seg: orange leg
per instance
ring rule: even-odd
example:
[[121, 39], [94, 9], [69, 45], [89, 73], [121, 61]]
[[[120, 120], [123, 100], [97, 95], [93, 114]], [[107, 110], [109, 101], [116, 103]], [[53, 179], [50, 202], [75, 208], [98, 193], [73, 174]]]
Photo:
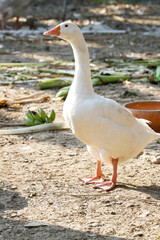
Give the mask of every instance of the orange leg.
[[110, 181], [108, 182], [103, 182], [94, 186], [94, 188], [98, 188], [102, 189], [106, 191], [108, 191], [114, 188], [116, 184], [117, 178], [117, 171], [118, 159], [112, 159], [113, 171], [112, 177]]
[[[1, 24], [1, 29], [3, 30], [5, 30], [10, 29], [8, 28], [10, 27], [6, 26], [5, 19], [7, 15], [7, 13], [3, 13], [2, 15]], [[19, 21], [19, 17], [17, 17], [15, 24], [14, 29], [18, 30], [20, 28]]]
[[5, 23], [5, 19], [7, 15], [7, 13], [3, 13], [2, 15], [1, 24], [1, 28], [2, 30], [6, 30], [7, 28]]
[[19, 17], [17, 17], [16, 20], [14, 27], [14, 29], [18, 30], [19, 28], [20, 30]]
[[105, 178], [104, 174], [102, 173], [101, 166], [101, 161], [99, 160], [97, 160], [97, 165], [96, 176], [92, 177], [80, 177], [79, 180], [81, 180], [85, 182], [85, 184], [100, 183], [104, 182], [104, 178]]

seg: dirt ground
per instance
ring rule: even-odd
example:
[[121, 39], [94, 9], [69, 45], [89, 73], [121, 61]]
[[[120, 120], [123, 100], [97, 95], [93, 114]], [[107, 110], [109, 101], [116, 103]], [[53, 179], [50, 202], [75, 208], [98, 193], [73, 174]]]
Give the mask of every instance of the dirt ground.
[[[116, 188], [109, 192], [93, 189], [91, 185], [85, 185], [78, 180], [78, 176], [91, 176], [95, 173], [96, 163], [88, 153], [85, 145], [74, 136], [70, 130], [52, 131], [39, 133], [19, 135], [2, 135], [0, 141], [0, 240], [64, 240], [99, 240], [103, 239], [110, 240], [132, 240], [136, 239], [151, 240], [160, 240], [160, 186], [159, 164], [154, 163], [160, 158], [160, 141], [155, 141], [149, 144], [139, 156], [118, 166], [118, 180]], [[111, 58], [159, 58], [160, 43], [158, 35], [149, 33], [157, 32], [160, 26], [160, 5], [155, 1], [141, 1], [141, 5], [137, 0], [135, 5], [130, 4], [92, 5], [76, 6], [76, 13], [79, 13], [82, 20], [73, 19], [81, 25], [85, 24], [84, 20], [100, 20], [115, 29], [127, 29], [126, 34], [115, 34], [85, 35], [86, 40], [89, 47], [91, 61], [98, 61], [104, 63]], [[69, 45], [61, 40], [45, 38], [15, 38], [11, 36], [6, 41], [3, 37], [0, 42], [4, 46], [0, 50], [0, 62], [25, 62], [52, 61], [56, 59], [73, 61], [72, 51]], [[113, 99], [122, 104], [126, 102], [138, 100], [160, 99], [159, 84], [140, 83], [118, 83], [95, 87], [95, 91], [101, 95]], [[25, 111], [30, 109], [37, 110], [42, 107], [48, 114], [53, 108], [56, 113], [56, 122], [63, 121], [62, 113], [63, 101], [54, 101], [57, 90], [44, 90], [50, 97], [49, 102], [24, 104], [22, 110], [16, 110], [5, 108], [0, 108], [0, 121], [1, 129], [16, 123], [21, 124], [25, 115]], [[24, 97], [41, 91], [34, 85], [0, 86], [0, 95], [4, 95], [9, 98]], [[111, 166], [103, 163], [103, 171], [107, 178], [111, 176], [112, 170]], [[131, 90], [137, 93], [132, 97], [126, 93]], [[68, 18], [75, 18], [71, 9]]]

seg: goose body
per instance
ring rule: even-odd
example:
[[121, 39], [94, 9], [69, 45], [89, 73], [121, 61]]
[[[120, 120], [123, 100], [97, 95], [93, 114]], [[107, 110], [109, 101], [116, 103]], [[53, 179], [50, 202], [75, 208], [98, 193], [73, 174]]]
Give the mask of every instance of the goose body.
[[[68, 41], [71, 45], [73, 50], [75, 61], [75, 76], [64, 105], [63, 112], [64, 118], [75, 136], [86, 145], [89, 152], [97, 161], [97, 167], [96, 176], [92, 177], [83, 178], [79, 178], [86, 183], [98, 183], [94, 188], [101, 188], [105, 190], [110, 190], [115, 186], [117, 177], [117, 164], [123, 162], [124, 162], [140, 153], [148, 143], [160, 137], [160, 135], [152, 130], [148, 125], [146, 120], [142, 119], [138, 119], [133, 116], [132, 113], [115, 101], [98, 95], [93, 90], [90, 71], [88, 49], [82, 34], [77, 25], [71, 22], [65, 22], [43, 34], [57, 36]], [[113, 166], [113, 174], [111, 180], [108, 182], [104, 181], [104, 176], [101, 170], [101, 162], [110, 162]]]
[[98, 95], [93, 93], [88, 96], [83, 98], [83, 101], [78, 95], [74, 98], [69, 96], [64, 105], [64, 116], [65, 120], [68, 124], [72, 130], [73, 134], [81, 141], [87, 145], [87, 149], [94, 158], [99, 159], [104, 162], [111, 162], [112, 158], [119, 158], [119, 163], [125, 161], [139, 154], [142, 149], [150, 142], [159, 137], [150, 128], [146, 123], [146, 121], [141, 119], [137, 119], [127, 110], [115, 101], [108, 99], [102, 97]]

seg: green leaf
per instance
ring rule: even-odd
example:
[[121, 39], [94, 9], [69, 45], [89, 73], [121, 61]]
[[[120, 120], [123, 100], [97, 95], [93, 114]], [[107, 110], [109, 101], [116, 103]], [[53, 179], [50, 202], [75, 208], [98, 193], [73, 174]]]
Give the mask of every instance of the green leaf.
[[50, 117], [46, 116], [45, 123], [50, 123], [49, 118]]
[[50, 123], [54, 121], [55, 117], [55, 115], [56, 115], [54, 110], [52, 110], [50, 114], [49, 119], [48, 119]]
[[35, 120], [34, 113], [33, 115], [32, 111], [29, 110], [25, 112], [27, 118], [31, 120]]
[[35, 125], [39, 125], [44, 123], [41, 121], [35, 120]]
[[42, 119], [40, 114], [36, 113], [34, 116], [37, 121], [42, 122], [43, 122], [43, 119]]
[[38, 113], [42, 119], [43, 122], [46, 122], [46, 116], [47, 116], [44, 110], [43, 109], [39, 109]]
[[28, 119], [24, 119], [24, 121], [27, 127], [28, 126], [35, 126], [36, 125], [34, 120]]

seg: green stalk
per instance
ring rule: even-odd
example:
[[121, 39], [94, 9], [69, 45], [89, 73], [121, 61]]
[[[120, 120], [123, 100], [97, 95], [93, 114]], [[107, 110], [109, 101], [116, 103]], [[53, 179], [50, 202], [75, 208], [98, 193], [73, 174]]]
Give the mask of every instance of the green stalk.
[[103, 84], [100, 78], [99, 77], [94, 77], [92, 80], [93, 87], [94, 86], [102, 85]]
[[112, 74], [106, 75], [102, 75], [98, 74], [100, 75], [96, 75], [91, 79], [93, 80], [94, 78], [98, 78], [103, 82], [100, 84], [112, 83], [117, 82], [121, 80], [130, 80], [130, 76], [129, 75], [114, 73]]
[[62, 88], [57, 92], [56, 97], [57, 98], [60, 100], [65, 100], [68, 94], [70, 87], [71, 86], [67, 86]]
[[60, 88], [71, 85], [71, 81], [67, 80], [62, 80], [58, 78], [54, 78], [54, 79], [42, 82], [39, 82], [37, 85], [37, 87], [41, 89], [41, 90], [45, 89], [54, 88]]
[[160, 82], [160, 66], [157, 66], [154, 76], [154, 81], [156, 82]]
[[65, 130], [69, 129], [68, 125], [64, 122], [58, 122], [56, 123], [48, 123], [40, 125], [39, 125], [28, 127], [21, 128], [15, 129], [0, 130], [0, 135], [12, 135], [33, 133], [46, 131], [59, 130]]
[[52, 68], [52, 70], [45, 68], [47, 69], [39, 69], [39, 72], [48, 73], [60, 75], [67, 76], [74, 76], [74, 72], [73, 74], [71, 70], [64, 70], [60, 69], [54, 70]]
[[[99, 74], [95, 75], [92, 79], [92, 82], [93, 86], [96, 86], [104, 84], [111, 83], [119, 82], [127, 80], [127, 79], [130, 80], [130, 76], [125, 73], [121, 74], [123, 73], [114, 73], [107, 75], [103, 75]], [[62, 88], [57, 92], [56, 97], [57, 98], [61, 100], [65, 100], [68, 94], [68, 92], [70, 88], [70, 86], [67, 86]]]

